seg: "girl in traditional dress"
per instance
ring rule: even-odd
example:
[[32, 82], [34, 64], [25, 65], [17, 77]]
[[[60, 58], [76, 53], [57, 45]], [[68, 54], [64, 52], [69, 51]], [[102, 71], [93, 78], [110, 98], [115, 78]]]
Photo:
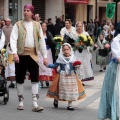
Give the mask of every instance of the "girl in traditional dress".
[[111, 120], [120, 120], [120, 22], [117, 26], [116, 33], [115, 35], [117, 35], [113, 40], [113, 42], [111, 44], [111, 49], [114, 56], [114, 57], [109, 64], [106, 71], [105, 77], [103, 83], [100, 102], [98, 113], [98, 118], [103, 120], [109, 118]]
[[[75, 55], [76, 59], [82, 62], [81, 67], [80, 65], [80, 70], [78, 72], [79, 78], [83, 80], [81, 81], [86, 81], [93, 80], [94, 79], [93, 75], [93, 71], [91, 67], [91, 64], [92, 56], [90, 52], [90, 46], [87, 47], [86, 45], [83, 49], [79, 48], [80, 49], [75, 50]], [[84, 28], [83, 23], [82, 22], [78, 22], [77, 24], [76, 22], [76, 40], [77, 40], [79, 35], [83, 34], [84, 35], [88, 36], [90, 35], [86, 32], [85, 32], [83, 28]], [[76, 45], [77, 47], [77, 42]]]
[[53, 103], [56, 108], [58, 107], [58, 100], [67, 101], [68, 101], [68, 105], [67, 110], [74, 110], [74, 108], [72, 106], [72, 101], [73, 101], [84, 98], [85, 96], [85, 94], [84, 89], [80, 80], [78, 80], [76, 73], [75, 65], [76, 67], [79, 63], [79, 61], [78, 61], [75, 63], [76, 60], [74, 55], [73, 52], [71, 45], [67, 43], [64, 43], [61, 48], [59, 56], [55, 64], [49, 64], [48, 67], [51, 68], [58, 68], [56, 67], [60, 66], [60, 70], [59, 70], [57, 75], [51, 85], [48, 91], [47, 96], [51, 98], [54, 98], [54, 103]]
[[[96, 44], [96, 48], [98, 48], [98, 50], [96, 54], [96, 64], [99, 65], [100, 65], [100, 69], [99, 72], [103, 72], [103, 70], [106, 70], [106, 66], [108, 63], [108, 57], [109, 53], [108, 55], [109, 51], [109, 45], [103, 34], [101, 33], [98, 38], [98, 40]], [[108, 48], [106, 47], [108, 44]]]
[[[53, 38], [51, 33], [47, 31], [47, 24], [46, 23], [42, 23], [41, 27], [42, 25], [42, 27], [44, 39], [46, 43], [47, 55], [48, 61], [49, 63], [53, 63], [53, 59], [55, 55], [51, 53], [54, 53], [55, 49], [53, 52], [53, 44], [52, 40]], [[40, 67], [39, 72], [39, 79], [41, 83], [41, 86], [43, 86], [43, 81], [46, 81], [46, 86], [49, 86], [49, 81], [53, 80], [52, 79], [52, 69], [51, 68], [47, 68], [41, 61], [43, 61], [43, 58], [40, 52], [39, 54], [39, 60], [40, 62], [39, 61], [40, 65], [39, 69]], [[52, 52], [51, 50], [52, 47]]]

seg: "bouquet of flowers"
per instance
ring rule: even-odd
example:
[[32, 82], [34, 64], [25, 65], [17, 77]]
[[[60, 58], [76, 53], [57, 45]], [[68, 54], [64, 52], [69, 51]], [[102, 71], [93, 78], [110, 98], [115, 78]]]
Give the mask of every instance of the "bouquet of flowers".
[[60, 49], [61, 45], [62, 45], [64, 40], [63, 39], [62, 37], [58, 36], [59, 37], [54, 37], [53, 39], [56, 43], [56, 49]]
[[88, 46], [92, 46], [93, 45], [93, 41], [91, 37], [89, 36], [88, 36], [81, 34], [78, 38], [76, 42], [78, 45], [77, 45], [79, 53], [80, 51], [80, 54], [85, 46], [87, 47]]
[[79, 46], [92, 46], [93, 44], [92, 38], [90, 36], [86, 36], [82, 34], [78, 37], [78, 38], [77, 42], [81, 45]]
[[53, 38], [53, 40], [56, 44], [56, 48], [55, 46], [56, 51], [55, 56], [58, 56], [58, 54], [62, 45], [64, 41], [64, 39], [62, 37], [58, 36], [57, 36]]

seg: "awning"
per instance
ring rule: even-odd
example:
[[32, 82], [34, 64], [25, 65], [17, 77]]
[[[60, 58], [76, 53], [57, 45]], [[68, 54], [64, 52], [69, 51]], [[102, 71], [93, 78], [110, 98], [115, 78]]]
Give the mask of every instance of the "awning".
[[78, 4], [88, 4], [88, 1], [90, 0], [64, 0], [66, 4], [67, 3]]

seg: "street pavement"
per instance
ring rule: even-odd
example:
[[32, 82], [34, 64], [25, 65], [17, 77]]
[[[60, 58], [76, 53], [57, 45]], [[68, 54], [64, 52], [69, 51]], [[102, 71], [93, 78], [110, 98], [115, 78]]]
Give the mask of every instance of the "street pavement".
[[[59, 105], [57, 109], [53, 107], [53, 99], [46, 97], [46, 94], [48, 89], [44, 83], [44, 87], [39, 89], [39, 93], [40, 97], [38, 103], [39, 105], [44, 107], [44, 111], [39, 113], [32, 112], [32, 101], [31, 88], [31, 84], [29, 80], [25, 80], [24, 89], [24, 104], [25, 110], [21, 111], [19, 111], [17, 110], [18, 104], [18, 99], [16, 91], [16, 89], [9, 89], [10, 96], [9, 103], [8, 101], [7, 105], [3, 105], [2, 99], [4, 98], [0, 97], [0, 120], [98, 120], [97, 116], [98, 112], [99, 103], [100, 99], [101, 90], [103, 82], [105, 72], [101, 73], [99, 73], [99, 65], [98, 67], [95, 63], [95, 52], [93, 55], [93, 65], [95, 80], [87, 82], [84, 82], [85, 86], [86, 98], [73, 102], [73, 105], [75, 109], [74, 111], [69, 111], [65, 108], [67, 108], [67, 102], [59, 102]], [[9, 86], [9, 81], [8, 84]]]

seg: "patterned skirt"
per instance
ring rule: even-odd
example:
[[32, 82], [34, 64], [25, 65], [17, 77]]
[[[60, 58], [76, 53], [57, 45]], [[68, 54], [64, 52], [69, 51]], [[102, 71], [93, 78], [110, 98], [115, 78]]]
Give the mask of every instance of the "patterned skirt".
[[72, 73], [71, 75], [67, 75], [63, 72], [64, 73], [57, 74], [54, 79], [50, 86], [49, 91], [48, 89], [47, 95], [48, 97], [57, 99], [63, 101], [73, 101], [84, 98], [86, 96], [85, 93], [84, 88], [81, 81], [78, 78], [76, 74]]

